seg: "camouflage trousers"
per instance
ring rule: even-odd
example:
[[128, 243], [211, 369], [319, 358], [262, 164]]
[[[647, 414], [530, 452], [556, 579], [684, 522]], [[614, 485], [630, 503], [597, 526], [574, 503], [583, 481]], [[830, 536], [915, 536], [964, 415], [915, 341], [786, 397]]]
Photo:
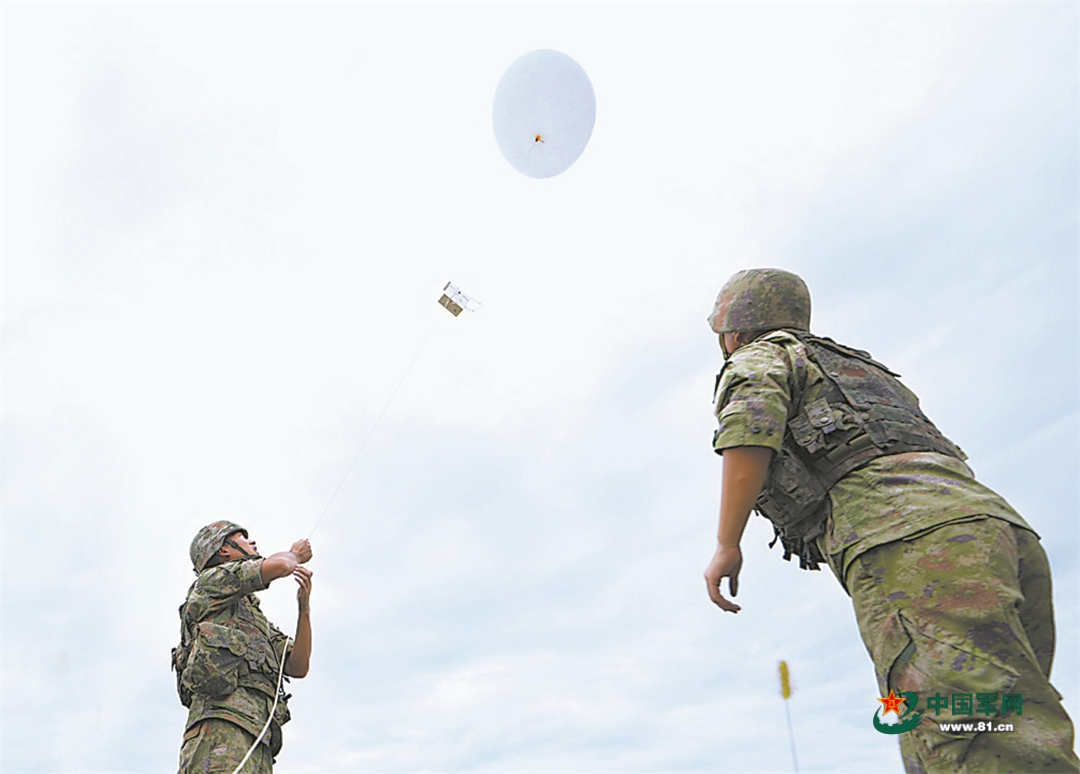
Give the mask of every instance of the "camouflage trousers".
[[[213, 718], [204, 720], [193, 726], [185, 733], [180, 755], [179, 774], [232, 774], [255, 740], [255, 736], [229, 721]], [[273, 760], [270, 749], [266, 744], [260, 743], [245, 764], [241, 774], [272, 774]]]
[[[944, 525], [922, 535], [881, 545], [859, 556], [848, 571], [847, 580], [863, 640], [874, 662], [881, 694], [915, 692], [922, 719], [912, 730], [899, 734], [902, 758], [908, 774], [1039, 772], [1080, 772], [1073, 749], [1074, 727], [1049, 679], [1055, 639], [1049, 565], [1036, 535], [998, 519], [978, 516], [972, 520]], [[943, 730], [939, 723], [981, 723], [988, 732]], [[997, 730], [1011, 724], [1013, 730]]]

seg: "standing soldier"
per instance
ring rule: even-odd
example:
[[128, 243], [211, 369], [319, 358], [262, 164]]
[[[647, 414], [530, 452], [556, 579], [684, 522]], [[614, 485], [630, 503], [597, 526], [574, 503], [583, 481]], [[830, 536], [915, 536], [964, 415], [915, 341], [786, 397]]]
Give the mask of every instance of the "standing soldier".
[[[230, 521], [217, 521], [199, 530], [190, 547], [190, 555], [197, 577], [180, 609], [181, 645], [172, 652], [181, 702], [190, 709], [180, 755], [180, 774], [233, 772], [248, 755], [244, 774], [269, 774], [282, 743], [281, 725], [288, 721], [287, 696], [281, 688], [282, 674], [302, 679], [308, 672], [311, 648], [310, 610], [311, 570], [301, 566], [312, 558], [311, 547], [306, 539], [295, 542], [290, 550], [262, 558], [244, 528]], [[272, 581], [292, 574], [297, 579], [299, 612], [295, 642], [290, 639], [266, 619], [253, 592], [265, 589]]]
[[[941, 434], [920, 409], [917, 397], [868, 354], [810, 334], [810, 295], [805, 283], [790, 271], [757, 268], [735, 274], [721, 289], [709, 321], [727, 361], [717, 378], [715, 451], [724, 456], [717, 550], [704, 573], [710, 598], [722, 610], [735, 613], [741, 608], [721, 595], [720, 582], [726, 576], [731, 597], [736, 596], [742, 559], [739, 543], [752, 508], [771, 520], [787, 560], [795, 554], [805, 570], [826, 562], [852, 599], [862, 638], [875, 666], [881, 695], [913, 691], [922, 703], [922, 721], [899, 739], [907, 772], [1077, 772], [1080, 768], [1073, 748], [1073, 727], [1049, 678], [1055, 640], [1048, 561], [1032, 528], [1001, 497], [976, 481], [961, 450]], [[938, 722], [1003, 720], [1013, 723], [1013, 732], [942, 732]], [[951, 705], [953, 715], [939, 715], [957, 693], [976, 701]]]

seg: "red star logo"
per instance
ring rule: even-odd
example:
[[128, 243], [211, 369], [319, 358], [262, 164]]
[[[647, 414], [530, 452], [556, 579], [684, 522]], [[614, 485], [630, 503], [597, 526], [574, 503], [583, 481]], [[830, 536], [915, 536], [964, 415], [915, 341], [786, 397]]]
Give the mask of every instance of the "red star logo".
[[898, 717], [900, 713], [899, 711], [900, 705], [905, 702], [905, 698], [896, 696], [891, 688], [888, 697], [884, 698], [878, 698], [878, 701], [885, 705], [883, 715], [893, 711]]

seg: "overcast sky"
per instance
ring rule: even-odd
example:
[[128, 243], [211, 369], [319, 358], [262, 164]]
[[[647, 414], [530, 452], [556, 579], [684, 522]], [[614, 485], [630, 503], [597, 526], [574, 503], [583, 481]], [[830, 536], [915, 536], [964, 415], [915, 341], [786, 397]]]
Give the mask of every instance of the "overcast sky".
[[[867, 350], [902, 374], [940, 428], [966, 450], [978, 478], [1006, 497], [1041, 535], [1053, 567], [1059, 640], [1053, 679], [1075, 719], [1080, 695], [1080, 572], [1078, 568], [1078, 7], [1076, 3], [376, 4], [7, 4], [0, 29], [2, 177], [2, 681], [0, 768], [5, 772], [174, 772], [185, 719], [167, 664], [191, 572], [187, 548], [197, 528], [219, 517], [240, 521], [268, 554], [310, 533], [410, 361], [415, 364], [312, 537], [314, 651], [310, 676], [297, 682], [277, 772], [776, 772], [792, 767], [776, 662], [788, 660], [796, 689], [790, 703], [801, 772], [901, 772], [895, 740], [872, 729], [878, 689], [846, 595], [829, 573], [803, 573], [766, 547], [772, 530], [756, 517], [746, 533], [738, 617], [710, 604], [701, 574], [714, 549], [721, 463], [710, 451], [712, 379], [722, 359], [705, 319], [722, 281], [741, 268], [778, 265], [804, 275], [814, 296], [814, 331]], [[595, 89], [597, 120], [588, 148], [567, 172], [543, 181], [522, 176], [500, 156], [492, 130], [492, 100], [501, 75], [523, 53], [559, 49], [583, 66]], [[271, 620], [293, 632], [295, 591], [284, 580], [260, 595]], [[479, 313], [453, 318], [434, 302], [448, 279], [484, 303]]]

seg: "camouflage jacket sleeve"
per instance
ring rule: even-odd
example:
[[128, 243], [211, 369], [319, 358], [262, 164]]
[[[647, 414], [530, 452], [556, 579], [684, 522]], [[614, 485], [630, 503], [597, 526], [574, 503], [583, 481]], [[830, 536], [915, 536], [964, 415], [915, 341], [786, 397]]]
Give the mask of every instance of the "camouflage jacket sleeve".
[[743, 446], [762, 446], [780, 451], [792, 399], [792, 385], [795, 377], [791, 357], [786, 347], [776, 342], [759, 339], [738, 349], [727, 361], [721, 373], [717, 389], [715, 411], [719, 424], [713, 441], [714, 450], [719, 453], [728, 448]]
[[200, 575], [189, 595], [186, 607], [185, 624], [190, 624], [212, 618], [219, 612], [227, 610], [239, 599], [249, 594], [267, 588], [261, 577], [261, 558], [231, 561], [203, 571]]

